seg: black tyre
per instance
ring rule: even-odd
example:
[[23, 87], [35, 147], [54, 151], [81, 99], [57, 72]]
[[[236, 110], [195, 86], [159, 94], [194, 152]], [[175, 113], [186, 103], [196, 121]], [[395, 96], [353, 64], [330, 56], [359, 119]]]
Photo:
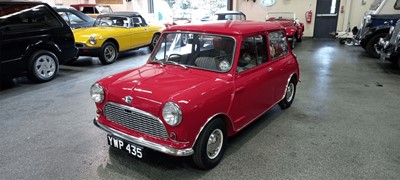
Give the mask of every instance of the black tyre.
[[342, 38], [342, 39], [339, 40], [340, 45], [341, 44], [345, 44], [347, 40]]
[[45, 50], [40, 50], [35, 52], [30, 56], [27, 70], [28, 72], [27, 77], [31, 80], [35, 82], [46, 82], [51, 80], [54, 79], [58, 71], [59, 67], [59, 62], [57, 56], [53, 53], [49, 51]]
[[297, 33], [295, 36], [296, 38], [296, 42], [302, 42], [302, 38], [300, 37], [299, 39]]
[[380, 56], [378, 51], [377, 53], [377, 51], [374, 46], [375, 46], [375, 44], [379, 42], [379, 39], [384, 37], [388, 34], [386, 33], [381, 33], [379, 34], [378, 34], [374, 36], [366, 43], [366, 47], [365, 49], [369, 56], [376, 58], [379, 58]]
[[99, 58], [102, 64], [105, 65], [114, 63], [117, 60], [119, 52], [114, 43], [108, 41], [104, 43], [101, 49], [101, 51], [99, 55]]
[[286, 109], [290, 107], [294, 100], [296, 92], [296, 87], [297, 83], [295, 79], [296, 78], [292, 78], [289, 82], [287, 86], [285, 91], [285, 95], [284, 99], [279, 102], [278, 104], [281, 108], [282, 109]]
[[205, 170], [211, 169], [218, 165], [222, 158], [225, 150], [226, 138], [226, 129], [225, 122], [221, 119], [215, 119], [210, 122], [206, 126], [201, 133], [194, 147], [194, 153], [192, 157], [195, 164], [198, 168]]
[[295, 47], [295, 41], [296, 41], [294, 36], [291, 37], [292, 40], [289, 41], [292, 49], [296, 48]]
[[400, 69], [400, 56], [393, 56], [395, 57], [391, 57], [389, 60], [392, 64], [394, 68], [396, 68]]
[[149, 46], [150, 51], [152, 51], [155, 47], [160, 36], [160, 34], [154, 34], [152, 38], [151, 43]]

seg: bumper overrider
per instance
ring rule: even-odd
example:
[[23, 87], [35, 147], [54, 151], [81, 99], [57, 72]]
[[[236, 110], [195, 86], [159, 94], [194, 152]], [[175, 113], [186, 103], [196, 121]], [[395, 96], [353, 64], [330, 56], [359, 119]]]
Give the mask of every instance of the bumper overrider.
[[88, 47], [86, 44], [82, 43], [76, 43], [76, 47], [79, 49], [78, 54], [78, 56], [93, 56], [97, 57], [101, 51], [101, 47]]
[[378, 43], [374, 45], [376, 51], [379, 52], [380, 56], [380, 60], [383, 62], [388, 59], [392, 57], [395, 54], [392, 52], [395, 52], [394, 47], [393, 45], [389, 43], [389, 40], [385, 40], [384, 38], [380, 38], [379, 42]]
[[129, 142], [135, 144], [151, 149], [167, 154], [175, 156], [189, 156], [193, 154], [194, 152], [192, 148], [182, 149], [177, 149], [159, 144], [149, 141], [145, 140], [142, 138], [135, 137], [119, 131], [104, 125], [100, 122], [99, 121], [97, 117], [92, 122], [99, 128], [105, 131], [111, 135], [119, 138]]

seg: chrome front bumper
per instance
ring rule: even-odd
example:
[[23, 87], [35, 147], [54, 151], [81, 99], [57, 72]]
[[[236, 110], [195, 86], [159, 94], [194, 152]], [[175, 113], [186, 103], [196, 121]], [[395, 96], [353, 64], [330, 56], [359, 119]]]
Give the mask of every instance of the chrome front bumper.
[[390, 58], [392, 54], [392, 52], [389, 47], [389, 41], [387, 41], [382, 38], [380, 38], [379, 42], [374, 46], [376, 51], [379, 52], [380, 56], [379, 60], [382, 62], [385, 62], [385, 60]]
[[193, 154], [194, 152], [192, 148], [182, 149], [176, 149], [166, 146], [165, 146], [139, 138], [120, 132], [112, 128], [105, 126], [99, 122], [97, 116], [93, 121], [94, 124], [101, 129], [114, 136], [135, 144], [151, 149], [167, 154], [175, 156], [189, 156]]

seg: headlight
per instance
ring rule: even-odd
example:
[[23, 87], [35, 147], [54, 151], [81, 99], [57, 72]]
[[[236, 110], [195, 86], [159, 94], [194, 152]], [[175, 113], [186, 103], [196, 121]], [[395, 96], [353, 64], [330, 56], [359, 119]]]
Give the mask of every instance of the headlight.
[[391, 26], [389, 32], [389, 34], [392, 34], [394, 29], [394, 26]]
[[104, 90], [102, 86], [100, 84], [96, 83], [91, 86], [90, 91], [91, 96], [94, 101], [94, 102], [99, 103], [101, 103], [104, 99]]
[[372, 22], [371, 17], [371, 15], [368, 15], [365, 17], [366, 21], [365, 20], [366, 24], [370, 24]]
[[172, 102], [169, 102], [165, 104], [163, 108], [162, 113], [163, 118], [167, 124], [172, 125], [170, 126], [175, 126], [179, 125], [182, 119], [182, 113], [180, 107], [176, 104]]
[[94, 36], [90, 36], [89, 41], [90, 44], [95, 45], [97, 42], [96, 38]]

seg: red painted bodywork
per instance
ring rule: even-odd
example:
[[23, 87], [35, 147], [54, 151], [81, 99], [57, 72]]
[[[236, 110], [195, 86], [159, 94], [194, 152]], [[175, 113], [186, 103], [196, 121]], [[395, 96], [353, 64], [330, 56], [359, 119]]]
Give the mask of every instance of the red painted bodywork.
[[[236, 48], [234, 62], [230, 71], [223, 73], [194, 68], [185, 69], [179, 66], [158, 64], [149, 62], [138, 68], [126, 71], [106, 77], [97, 82], [105, 88], [105, 98], [103, 102], [95, 105], [102, 111], [106, 102], [114, 102], [133, 107], [147, 112], [159, 118], [164, 124], [168, 133], [175, 132], [176, 140], [157, 138], [125, 128], [106, 119], [104, 115], [100, 113], [98, 119], [100, 123], [127, 134], [177, 149], [183, 149], [193, 147], [197, 137], [203, 128], [213, 117], [218, 116], [226, 121], [229, 136], [233, 135], [283, 99], [287, 83], [293, 76], [298, 82], [299, 78], [299, 68], [296, 57], [292, 53], [290, 49], [287, 55], [275, 60], [265, 63], [241, 73], [236, 72], [241, 42], [244, 37], [258, 33], [266, 34], [270, 31], [283, 30], [281, 26], [275, 23], [248, 21], [228, 21], [224, 22], [216, 22], [205, 24], [192, 24], [171, 26], [162, 33], [178, 31], [198, 32], [225, 35], [232, 37], [236, 40]], [[172, 101], [179, 105], [182, 111], [182, 123], [174, 127], [165, 123], [162, 117], [162, 108], [165, 103]], [[121, 99], [128, 95], [133, 97], [132, 103], [128, 104]], [[267, 71], [270, 67], [274, 71]]]
[[301, 39], [303, 35], [304, 28], [304, 24], [303, 23], [299, 23], [294, 20], [290, 19], [282, 19], [270, 18], [266, 20], [272, 22], [276, 22], [280, 24], [285, 28], [287, 38], [288, 37], [296, 37], [297, 39]]

